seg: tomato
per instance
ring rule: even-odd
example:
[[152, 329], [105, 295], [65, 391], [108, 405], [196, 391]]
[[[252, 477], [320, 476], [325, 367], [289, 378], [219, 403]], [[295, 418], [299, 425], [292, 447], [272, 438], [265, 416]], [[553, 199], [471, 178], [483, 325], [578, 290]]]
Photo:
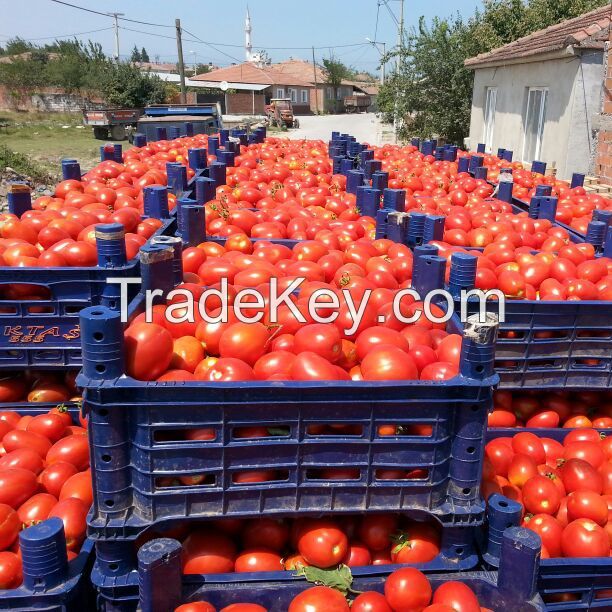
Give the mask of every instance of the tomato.
[[255, 376], [251, 367], [242, 360], [233, 358], [220, 358], [209, 368], [204, 376], [204, 379], [212, 382], [219, 381], [243, 381], [254, 380]]
[[532, 458], [537, 465], [541, 464], [546, 462], [546, 454], [541, 441], [535, 434], [528, 432], [522, 432], [515, 435], [512, 439], [512, 447], [515, 453], [523, 454]]
[[236, 548], [231, 539], [221, 533], [202, 529], [191, 533], [183, 543], [183, 574], [212, 574], [233, 572], [234, 568], [234, 563], [236, 556]]
[[274, 551], [281, 552], [285, 547], [289, 538], [289, 528], [283, 522], [270, 518], [262, 517], [247, 522], [242, 533], [242, 541], [245, 548], [251, 548], [266, 547]]
[[603, 464], [606, 459], [605, 454], [598, 441], [597, 442], [583, 441], [570, 442], [564, 441], [565, 450], [564, 453], [564, 459], [568, 460], [574, 458], [581, 459], [586, 461], [595, 468], [599, 468]]
[[297, 330], [294, 336], [294, 343], [293, 350], [296, 354], [307, 351], [311, 351], [326, 360], [333, 363], [339, 360], [341, 356], [342, 343], [340, 333], [337, 327], [331, 324], [325, 324], [313, 323], [315, 324], [306, 325]]
[[351, 541], [349, 544], [349, 549], [347, 555], [343, 561], [341, 562], [350, 567], [367, 566], [371, 565], [371, 557], [370, 552], [364, 544], [358, 541]]
[[306, 560], [309, 564], [324, 568], [330, 567], [338, 564], [345, 558], [348, 551], [348, 539], [344, 532], [334, 522], [323, 519], [313, 521], [306, 526], [302, 530], [298, 539], [297, 546], [299, 552]]
[[526, 511], [535, 514], [547, 514], [554, 515], [558, 511], [561, 500], [561, 495], [558, 488], [547, 476], [535, 475], [524, 483], [522, 490], [522, 501]]
[[20, 519], [17, 513], [12, 507], [6, 504], [0, 504], [0, 551], [4, 550], [10, 547], [13, 542], [17, 539], [18, 534], [22, 527]]
[[7, 468], [21, 468], [32, 472], [39, 475], [43, 468], [43, 460], [38, 453], [29, 448], [20, 448], [8, 453], [0, 458], [0, 471]]
[[79, 472], [89, 468], [89, 445], [87, 436], [77, 434], [71, 435], [61, 439], [52, 446], [48, 452], [46, 458], [47, 465], [49, 466], [59, 462], [65, 462], [73, 464]]
[[475, 594], [468, 586], [461, 582], [455, 581], [449, 581], [439, 586], [434, 593], [432, 603], [447, 605], [457, 612], [480, 612], [480, 605]]
[[485, 449], [485, 456], [492, 464], [496, 474], [506, 477], [508, 474], [508, 470], [513, 459], [514, 453], [511, 447], [506, 444], [500, 439], [495, 439], [486, 444]]
[[429, 523], [414, 523], [407, 529], [400, 533], [399, 537], [395, 541], [398, 543], [392, 549], [392, 561], [395, 563], [406, 564], [425, 563], [433, 560], [440, 554], [440, 535], [437, 529]]
[[385, 598], [384, 595], [374, 591], [367, 591], [362, 593], [355, 599], [353, 601], [350, 608], [351, 612], [393, 612], [392, 608], [390, 607]]
[[266, 326], [259, 322], [251, 323], [246, 323], [238, 322], [229, 326], [222, 334], [219, 341], [219, 353], [222, 358], [233, 358], [242, 360], [251, 366], [264, 354], [270, 338], [270, 334]]
[[9, 452], [19, 449], [26, 448], [33, 450], [42, 457], [45, 457], [51, 447], [51, 442], [45, 437], [39, 434], [22, 430], [16, 429], [6, 434], [2, 439], [2, 444], [5, 450]]
[[393, 534], [397, 531], [398, 525], [398, 520], [396, 516], [388, 514], [368, 514], [362, 519], [358, 528], [358, 538], [372, 551], [383, 551], [389, 548]]
[[153, 323], [134, 323], [124, 332], [126, 361], [126, 373], [138, 380], [155, 380], [169, 367], [173, 353], [173, 340], [169, 331], [160, 325]]
[[205, 602], [195, 602], [191, 603], [183, 604], [174, 609], [174, 612], [217, 612], [217, 609], [209, 603]]
[[603, 490], [603, 476], [587, 462], [581, 459], [570, 459], [562, 465], [559, 470], [565, 487], [568, 494], [574, 491], [581, 490], [589, 490], [601, 494]]
[[305, 351], [298, 354], [290, 370], [291, 380], [335, 380], [339, 378], [339, 369], [333, 364], [316, 353], [309, 351]]
[[522, 526], [527, 527], [539, 535], [542, 540], [542, 544], [547, 550], [552, 558], [561, 556], [561, 537], [563, 529], [563, 525], [554, 517], [548, 514], [537, 514], [527, 519], [525, 519]]
[[37, 524], [42, 521], [48, 518], [50, 513], [56, 505], [58, 501], [54, 496], [47, 493], [40, 493], [33, 496], [21, 505], [17, 512], [20, 522], [26, 527]]
[[236, 603], [225, 607], [219, 611], [222, 612], [267, 612], [267, 609], [257, 604], [247, 603]]
[[93, 502], [93, 492], [92, 487], [91, 472], [88, 470], [73, 475], [68, 478], [63, 485], [60, 492], [59, 499], [62, 500], [68, 498], [76, 498], [82, 500], [87, 506], [91, 506]]
[[21, 559], [13, 552], [5, 551], [0, 553], [0, 589], [14, 589], [21, 585], [23, 580]]
[[4, 470], [0, 471], [0, 504], [6, 504], [16, 509], [29, 498], [34, 494], [38, 486], [35, 473], [21, 468], [9, 468]]
[[89, 508], [81, 499], [69, 498], [60, 501], [56, 504], [49, 514], [49, 518], [54, 517], [60, 518], [63, 521], [67, 548], [74, 550], [78, 550], [85, 537], [86, 531], [86, 518]]
[[521, 487], [531, 478], [537, 475], [537, 466], [534, 460], [530, 456], [522, 454], [517, 454], [512, 459], [508, 469], [508, 478], [509, 482], [516, 486]]
[[66, 427], [63, 418], [56, 414], [50, 413], [34, 416], [33, 418], [28, 424], [26, 431], [35, 433], [44, 436], [53, 443], [60, 439], [64, 434]]
[[608, 505], [602, 496], [593, 491], [585, 490], [578, 490], [569, 494], [567, 501], [567, 512], [568, 520], [571, 521], [582, 518], [591, 520], [601, 526], [605, 526], [608, 521]]
[[396, 346], [382, 345], [370, 350], [361, 363], [361, 370], [364, 380], [416, 380], [419, 376], [417, 366], [407, 353]]
[[305, 590], [296, 596], [289, 605], [288, 612], [349, 612], [350, 610], [348, 603], [344, 596], [337, 590], [324, 586], [316, 586]]
[[393, 610], [398, 611], [418, 611], [423, 609], [430, 603], [432, 596], [432, 589], [428, 579], [423, 573], [414, 568], [403, 568], [395, 571], [387, 577], [384, 587], [385, 598]]
[[77, 468], [72, 464], [65, 461], [59, 461], [46, 467], [40, 474], [39, 479], [42, 489], [57, 498], [59, 498], [61, 490], [65, 482], [72, 476], [78, 473]]
[[609, 538], [605, 530], [594, 522], [588, 519], [581, 518], [571, 522], [564, 528], [561, 539], [561, 546], [564, 557], [608, 557], [610, 550], [610, 543]]
[[363, 360], [368, 353], [377, 346], [384, 345], [394, 346], [407, 353], [410, 349], [409, 342], [402, 334], [395, 330], [388, 327], [376, 326], [367, 329], [360, 333], [356, 341], [357, 354], [360, 360]]

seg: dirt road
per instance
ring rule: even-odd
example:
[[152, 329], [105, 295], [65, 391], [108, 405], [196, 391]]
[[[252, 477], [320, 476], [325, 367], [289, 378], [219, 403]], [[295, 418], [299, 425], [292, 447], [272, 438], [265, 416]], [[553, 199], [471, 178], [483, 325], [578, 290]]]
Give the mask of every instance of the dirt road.
[[362, 113], [360, 114], [325, 115], [299, 116], [300, 127], [296, 129], [291, 129], [285, 134], [292, 139], [321, 139], [326, 141], [330, 139], [332, 130], [354, 135], [358, 141], [378, 145], [391, 141], [391, 126], [383, 126], [374, 113]]

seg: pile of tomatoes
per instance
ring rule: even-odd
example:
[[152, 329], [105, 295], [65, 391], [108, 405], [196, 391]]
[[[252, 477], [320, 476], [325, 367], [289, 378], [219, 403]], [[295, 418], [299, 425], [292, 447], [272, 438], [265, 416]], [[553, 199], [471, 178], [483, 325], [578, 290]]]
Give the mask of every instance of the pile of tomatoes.
[[524, 512], [523, 525], [536, 532], [542, 538], [542, 557], [610, 557], [612, 543], [612, 437], [602, 437], [597, 430], [590, 428], [570, 430], [561, 443], [551, 438], [541, 437], [527, 431], [518, 433], [513, 437], [496, 438], [486, 444], [483, 474], [483, 496], [487, 499], [494, 493], [500, 493], [522, 504]]
[[500, 427], [555, 428], [593, 428], [601, 429], [612, 428], [612, 397], [608, 391], [534, 391], [522, 392], [499, 390], [494, 393], [494, 410], [488, 415], [488, 427]]
[[[155, 305], [153, 322], [147, 324], [144, 313], [135, 318], [125, 332], [126, 373], [139, 380], [190, 380], [223, 381], [250, 380], [443, 380], [457, 376], [462, 336], [446, 333], [446, 323], [434, 323], [423, 315], [423, 304], [404, 294], [395, 311], [392, 303], [399, 289], [407, 287], [412, 273], [412, 254], [408, 247], [385, 240], [358, 239], [341, 250], [338, 238], [330, 233], [327, 241], [305, 241], [290, 249], [286, 246], [264, 242], [253, 243], [245, 236], [242, 251], [233, 251], [214, 243], [205, 243], [182, 252], [186, 282], [179, 286], [198, 299], [206, 288], [220, 288], [222, 279], [227, 280], [230, 305], [226, 320], [216, 323], [206, 321], [196, 308], [194, 320], [174, 323], [168, 319], [168, 306]], [[293, 308], [284, 303], [276, 310], [276, 321], [271, 319], [269, 284], [276, 278], [281, 292], [296, 279], [305, 279], [291, 298]], [[232, 304], [237, 292], [245, 288], [256, 290], [261, 300], [251, 305], [248, 317], [257, 317], [250, 323], [239, 321]], [[221, 300], [216, 295], [204, 302], [207, 314], [214, 318], [221, 315]], [[328, 292], [321, 299], [325, 306], [315, 313], [308, 307], [315, 292], [323, 289]], [[171, 305], [174, 316], [180, 313], [183, 297], [178, 297]], [[328, 323], [317, 323], [313, 315], [336, 318]], [[361, 316], [353, 314], [350, 303], [363, 306]], [[417, 320], [414, 324], [407, 324], [400, 319], [412, 316]], [[441, 308], [431, 305], [437, 317], [445, 315]]]
[[[312, 612], [316, 611], [335, 612], [429, 612], [489, 612], [488, 608], [481, 607], [477, 596], [471, 588], [459, 581], [448, 581], [437, 587], [434, 591], [426, 575], [414, 568], [402, 568], [393, 572], [385, 579], [383, 593], [376, 591], [366, 591], [359, 594], [353, 599], [349, 601], [343, 593], [328, 586], [316, 586], [305, 590], [292, 599], [287, 612]], [[268, 612], [266, 607], [254, 603], [235, 603], [221, 609], [220, 612]], [[204, 601], [180, 605], [174, 612], [217, 612], [217, 608]]]
[[[183, 523], [160, 535], [174, 537], [183, 542], [182, 562], [184, 574], [207, 574], [281, 571], [286, 570], [298, 570], [305, 567], [332, 568], [343, 564], [349, 567], [379, 565], [429, 563], [440, 554], [440, 531], [438, 525], [430, 522], [418, 522], [393, 514], [372, 514], [361, 516], [344, 515], [341, 519], [330, 517], [319, 518], [275, 519], [263, 517], [249, 520], [221, 519], [204, 526], [192, 528]], [[146, 541], [157, 536], [151, 533], [146, 536]]]
[[[35, 416], [31, 414], [21, 415], [18, 410], [0, 410], [0, 589], [16, 589], [22, 582], [21, 555], [18, 536], [21, 530], [52, 517], [58, 517], [63, 521], [69, 561], [77, 556], [86, 535], [86, 516], [93, 499], [91, 476], [89, 468], [89, 447], [85, 420], [76, 425], [64, 405]], [[1, 388], [4, 398], [7, 390], [17, 395], [31, 385], [32, 389], [26, 399], [46, 402], [54, 395], [60, 394], [61, 383], [46, 381], [46, 374], [37, 381], [17, 379], [17, 385], [10, 385], [3, 381]], [[45, 398], [32, 396], [44, 387], [47, 394]], [[76, 388], [69, 382], [71, 396], [76, 396]]]
[[557, 237], [551, 237], [542, 244], [542, 251], [535, 253], [528, 247], [517, 247], [508, 243], [489, 244], [482, 252], [453, 247], [444, 242], [438, 241], [430, 242], [438, 248], [438, 254], [448, 260], [447, 281], [450, 274], [450, 258], [454, 252], [468, 253], [478, 258], [477, 265], [475, 287], [482, 290], [499, 289], [508, 297], [517, 299], [560, 301], [595, 300], [612, 301], [612, 259], [605, 257], [596, 257], [593, 245], [586, 243], [568, 243]]

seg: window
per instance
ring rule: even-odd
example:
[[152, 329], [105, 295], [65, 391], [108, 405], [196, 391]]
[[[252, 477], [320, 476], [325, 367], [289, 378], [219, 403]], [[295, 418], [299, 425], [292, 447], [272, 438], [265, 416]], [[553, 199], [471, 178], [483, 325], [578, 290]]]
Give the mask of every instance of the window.
[[522, 158], [524, 162], [531, 162], [539, 159], [541, 152], [542, 139], [545, 121], [546, 105], [548, 89], [544, 88], [534, 87], [528, 90], [527, 102], [525, 118], [525, 128], [523, 150]]
[[486, 87], [485, 106], [483, 141], [487, 151], [491, 152], [493, 145], [493, 139], [496, 107], [497, 87]]
[[290, 99], [292, 103], [297, 103], [297, 90], [293, 88], [289, 88], [288, 91], [288, 96]]
[[302, 89], [301, 92], [301, 103], [307, 104], [308, 102], [308, 90]]
[[283, 98], [285, 97], [284, 88], [277, 88], [276, 93], [276, 97], [279, 98]]
[[326, 97], [328, 100], [332, 100], [333, 99], [334, 91], [332, 87], [327, 87], [326, 90]]

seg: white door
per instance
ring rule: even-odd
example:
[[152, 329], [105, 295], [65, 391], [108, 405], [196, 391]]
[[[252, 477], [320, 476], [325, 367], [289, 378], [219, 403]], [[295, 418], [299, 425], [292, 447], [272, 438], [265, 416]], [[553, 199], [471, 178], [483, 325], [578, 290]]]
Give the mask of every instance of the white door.
[[540, 158], [542, 144], [542, 140], [546, 114], [546, 104], [548, 91], [546, 88], [534, 87], [529, 89], [526, 109], [524, 142], [522, 159], [525, 163], [529, 163]]

